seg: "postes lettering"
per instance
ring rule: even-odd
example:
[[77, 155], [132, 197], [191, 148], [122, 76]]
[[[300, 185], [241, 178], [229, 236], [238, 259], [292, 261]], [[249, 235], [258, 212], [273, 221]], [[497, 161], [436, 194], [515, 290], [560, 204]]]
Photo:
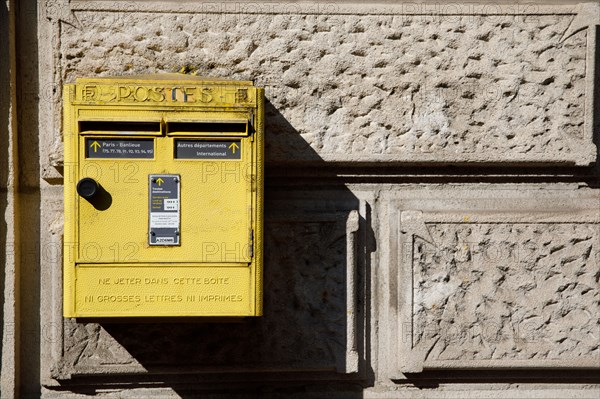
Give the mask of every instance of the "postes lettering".
[[228, 87], [182, 86], [172, 86], [168, 87], [162, 86], [134, 85], [84, 85], [78, 95], [80, 100], [86, 102], [121, 103], [125, 102], [144, 103], [197, 103], [201, 104], [220, 103], [246, 103], [250, 102], [250, 98], [248, 94], [248, 90], [244, 88]]

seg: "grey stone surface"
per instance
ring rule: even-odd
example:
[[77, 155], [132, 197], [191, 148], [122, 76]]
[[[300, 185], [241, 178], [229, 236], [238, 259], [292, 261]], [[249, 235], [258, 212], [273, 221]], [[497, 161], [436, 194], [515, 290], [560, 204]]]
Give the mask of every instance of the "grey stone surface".
[[203, 75], [250, 79], [268, 87], [268, 97], [273, 109], [268, 125], [267, 158], [272, 162], [301, 162], [321, 159], [337, 162], [531, 162], [587, 164], [595, 159], [596, 151], [585, 123], [593, 114], [586, 106], [586, 87], [591, 81], [586, 73], [587, 43], [594, 44], [586, 28], [568, 37], [563, 37], [576, 15], [455, 15], [443, 17], [349, 15], [177, 14], [76, 12], [81, 27], [63, 24], [61, 32], [62, 79], [72, 81], [79, 76], [128, 74], [179, 70], [183, 66], [189, 66]]
[[[565, 189], [539, 191], [523, 188], [518, 191], [490, 189], [469, 191], [435, 190], [427, 191], [413, 190], [391, 203], [392, 215], [390, 265], [392, 275], [398, 270], [397, 296], [393, 291], [390, 309], [397, 305], [398, 331], [389, 338], [398, 342], [397, 364], [402, 372], [419, 372], [426, 368], [461, 369], [465, 368], [560, 367], [598, 367], [600, 363], [600, 292], [598, 282], [600, 274], [600, 198], [589, 192], [572, 193]], [[424, 201], [417, 196], [425, 194], [429, 198]]]
[[15, 22], [16, 6], [15, 1], [3, 1], [0, 5], [0, 58], [6, 61], [0, 63], [0, 207], [3, 217], [0, 223], [0, 259], [3, 270], [0, 274], [0, 286], [2, 290], [0, 297], [1, 317], [0, 340], [1, 344], [0, 359], [0, 396], [10, 399], [17, 397], [19, 372], [17, 365], [19, 354], [19, 338], [20, 330], [18, 301], [18, 274], [20, 255], [17, 247], [18, 237], [18, 219], [16, 215], [18, 207], [18, 191], [16, 180], [18, 169], [18, 162], [15, 149], [17, 141], [16, 88], [15, 52], [16, 48]]
[[[21, 1], [13, 19], [14, 1], [0, 2], [1, 40], [0, 75], [2, 79], [0, 157], [0, 237], [5, 265], [0, 273], [2, 316], [1, 397], [28, 398], [323, 398], [598, 398], [600, 391], [598, 341], [598, 227], [600, 222], [599, 167], [561, 168], [566, 165], [586, 165], [595, 160], [598, 131], [598, 47], [599, 4], [564, 0], [534, 0], [524, 3], [385, 2], [369, 4], [342, 2], [132, 2], [72, 0]], [[61, 313], [62, 152], [60, 91], [63, 84], [81, 76], [103, 76], [176, 71], [185, 66], [201, 75], [253, 80], [267, 88], [267, 241], [268, 245], [264, 319], [235, 323], [116, 323], [63, 319]], [[356, 208], [360, 213], [357, 230], [349, 217]], [[528, 169], [514, 166], [535, 163], [545, 167]], [[499, 249], [503, 262], [496, 261], [494, 250]], [[359, 269], [353, 280], [350, 264]]]
[[416, 240], [414, 254], [414, 302], [413, 307], [414, 339], [413, 344], [427, 352], [426, 360], [449, 360], [466, 361], [478, 359], [597, 359], [600, 363], [600, 291], [598, 285], [600, 270], [600, 225], [582, 224], [440, 224], [427, 225], [434, 244]]
[[166, 323], [78, 323], [68, 320], [65, 325], [64, 338], [64, 356], [56, 363], [55, 377], [62, 379], [80, 375], [130, 372], [145, 373], [171, 373], [175, 370], [190, 369], [200, 374], [204, 372], [239, 373], [244, 371], [315, 372], [333, 375], [345, 372], [349, 312], [363, 315], [358, 309], [347, 309], [347, 296], [358, 296], [357, 292], [347, 293], [347, 266], [348, 251], [355, 251], [359, 248], [347, 248], [346, 218], [349, 212], [328, 212], [306, 203], [289, 201], [285, 203], [288, 207], [299, 207], [290, 213], [271, 207], [265, 226], [265, 301], [263, 317], [224, 323], [183, 323], [172, 320]]

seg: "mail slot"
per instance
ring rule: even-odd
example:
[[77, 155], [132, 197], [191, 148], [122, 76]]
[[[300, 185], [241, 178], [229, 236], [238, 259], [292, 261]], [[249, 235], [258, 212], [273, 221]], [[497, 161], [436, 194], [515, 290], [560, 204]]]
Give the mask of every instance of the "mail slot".
[[83, 78], [64, 87], [65, 203], [64, 260], [64, 317], [168, 317], [185, 316], [227, 317], [258, 316], [262, 314], [262, 263], [264, 115], [264, 90], [247, 81], [212, 80], [176, 74], [162, 74], [153, 76], [118, 78]]

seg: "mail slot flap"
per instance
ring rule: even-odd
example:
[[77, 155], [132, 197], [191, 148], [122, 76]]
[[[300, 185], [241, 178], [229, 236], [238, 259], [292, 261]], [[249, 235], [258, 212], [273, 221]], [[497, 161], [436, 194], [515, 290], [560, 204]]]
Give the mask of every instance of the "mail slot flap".
[[79, 120], [79, 131], [80, 135], [94, 135], [99, 134], [122, 135], [149, 135], [160, 136], [162, 133], [162, 124], [160, 120], [151, 121], [147, 120], [120, 120], [116, 121], [112, 120]]
[[186, 120], [166, 121], [166, 127], [167, 135], [172, 136], [218, 136], [222, 135], [233, 136], [247, 136], [249, 133], [249, 124], [247, 119], [226, 119], [214, 120], [208, 119], [206, 120]]

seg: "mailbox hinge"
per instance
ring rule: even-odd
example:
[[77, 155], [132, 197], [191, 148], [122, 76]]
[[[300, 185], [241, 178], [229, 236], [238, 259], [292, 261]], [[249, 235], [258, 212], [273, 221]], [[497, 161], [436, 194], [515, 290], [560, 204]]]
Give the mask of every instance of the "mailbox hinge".
[[250, 237], [249, 250], [249, 254], [251, 258], [253, 257], [254, 253], [254, 232], [252, 228], [250, 231]]
[[250, 140], [253, 141], [254, 141], [255, 130], [254, 127], [254, 112], [251, 111], [250, 113], [249, 124], [249, 132]]

